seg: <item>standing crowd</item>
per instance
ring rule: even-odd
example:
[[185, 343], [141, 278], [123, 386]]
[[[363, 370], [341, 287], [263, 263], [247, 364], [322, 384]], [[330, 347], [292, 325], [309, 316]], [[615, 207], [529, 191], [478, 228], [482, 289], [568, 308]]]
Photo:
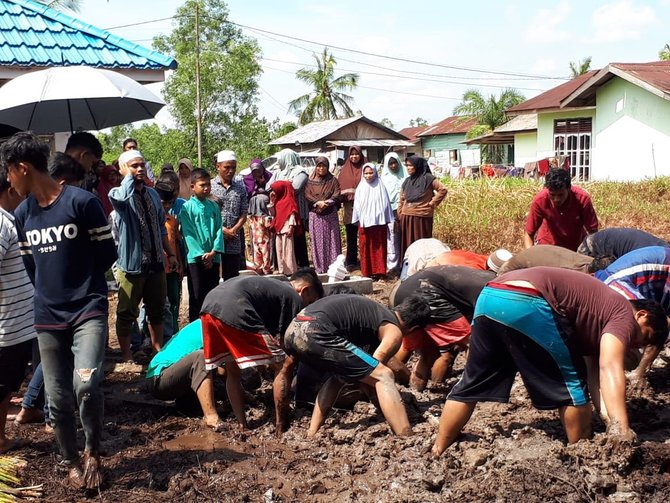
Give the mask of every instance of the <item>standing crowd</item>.
[[[468, 351], [463, 375], [447, 396], [432, 452], [437, 457], [455, 441], [480, 401], [508, 402], [514, 378], [520, 373], [535, 408], [558, 409], [569, 443], [590, 436], [592, 407], [604, 419], [611, 434], [633, 441], [625, 400], [625, 362], [640, 383], [667, 339], [670, 308], [670, 243], [635, 229], [599, 229], [596, 214], [587, 192], [572, 186], [569, 171], [553, 168], [532, 203], [524, 231], [526, 249], [515, 255], [501, 248], [488, 255], [453, 249], [433, 238], [434, 210], [448, 194], [423, 157], [387, 153], [380, 169], [366, 160], [362, 148], [352, 146], [337, 176], [326, 157], [319, 157], [311, 173], [301, 166], [300, 157], [290, 149], [280, 151], [272, 173], [259, 158], [238, 173], [236, 152], [224, 149], [215, 156], [216, 176], [184, 159], [155, 175], [132, 137], [126, 140], [115, 165], [104, 166], [100, 142], [88, 133], [73, 133], [63, 154], [49, 155], [49, 147], [32, 133], [17, 133], [0, 146], [0, 294], [4, 299], [0, 313], [0, 454], [22, 445], [4, 434], [11, 393], [18, 390], [30, 360], [35, 371], [15, 423], [48, 420], [53, 429], [71, 487], [93, 489], [101, 485], [100, 453], [105, 401], [100, 387], [108, 338], [108, 279], [111, 270], [119, 287], [115, 326], [123, 362], [151, 355], [146, 375], [149, 392], [158, 399], [195, 400], [201, 407], [206, 427], [221, 433], [227, 429], [216, 408], [213, 383], [217, 375], [225, 379], [226, 393], [239, 427], [248, 429], [242, 373], [263, 366], [271, 371], [277, 433], [289, 428], [292, 390], [314, 408], [307, 435], [316, 435], [346, 386], [375, 401], [395, 435], [409, 435], [413, 432], [396, 382], [422, 389], [449, 376], [458, 352]], [[376, 279], [400, 276], [387, 305], [347, 292], [326, 296], [319, 278], [342, 253], [340, 214], [343, 218], [347, 268]], [[179, 328], [182, 279], [187, 278], [189, 324]], [[76, 410], [86, 438], [82, 457], [78, 450]], [[288, 281], [262, 277], [275, 271], [288, 276]], [[253, 269], [257, 275], [237, 277], [245, 269]]]

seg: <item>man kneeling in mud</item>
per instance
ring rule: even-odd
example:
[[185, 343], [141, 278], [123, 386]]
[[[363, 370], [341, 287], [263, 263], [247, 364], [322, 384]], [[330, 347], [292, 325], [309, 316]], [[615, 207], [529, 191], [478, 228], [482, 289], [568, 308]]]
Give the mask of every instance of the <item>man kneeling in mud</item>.
[[288, 396], [294, 368], [293, 358], [287, 357], [282, 348], [284, 334], [292, 319], [302, 308], [323, 296], [323, 287], [313, 269], [299, 269], [291, 278], [290, 283], [274, 279], [255, 276], [231, 278], [210, 291], [204, 301], [200, 314], [202, 325], [205, 368], [211, 370], [225, 363], [226, 373], [226, 392], [237, 420], [244, 430], [248, 428], [244, 410], [244, 392], [241, 382], [241, 369], [268, 365], [274, 370], [273, 393], [276, 410], [276, 427], [279, 434], [288, 428]]
[[397, 351], [401, 344], [402, 336], [415, 327], [425, 326], [430, 316], [430, 307], [421, 297], [410, 297], [392, 311], [373, 300], [356, 295], [345, 294], [326, 297], [299, 312], [287, 330], [284, 341], [286, 352], [314, 368], [334, 374], [323, 386], [318, 394], [312, 415], [308, 436], [314, 435], [325, 422], [326, 415], [337, 398], [344, 381], [357, 381], [374, 389], [381, 409], [393, 432], [398, 435], [411, 435], [412, 431], [399, 393], [395, 385], [393, 372], [387, 365], [388, 361]]
[[438, 434], [432, 449], [433, 456], [439, 456], [454, 442], [470, 418], [478, 401], [507, 402], [516, 374], [520, 373], [534, 406], [539, 409], [558, 409], [569, 444], [591, 436], [591, 407], [587, 385], [597, 411], [601, 412], [601, 395], [608, 414], [608, 433], [625, 441], [633, 441], [636, 436], [629, 426], [625, 400], [626, 384], [624, 372], [624, 356], [629, 346], [638, 347], [657, 341], [659, 337], [667, 337], [667, 319], [659, 304], [648, 300], [628, 301], [593, 277], [580, 272], [548, 267], [536, 267], [503, 274], [484, 288], [476, 305], [468, 358], [462, 377], [449, 394], [441, 416]]

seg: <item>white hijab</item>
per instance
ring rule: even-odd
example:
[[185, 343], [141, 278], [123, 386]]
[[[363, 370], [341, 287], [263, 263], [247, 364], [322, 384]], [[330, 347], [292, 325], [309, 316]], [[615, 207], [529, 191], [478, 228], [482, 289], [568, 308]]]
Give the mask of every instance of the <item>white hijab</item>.
[[[374, 165], [370, 163], [365, 163], [361, 170], [361, 181], [356, 189], [354, 200], [352, 223], [357, 223], [364, 228], [387, 224], [393, 222], [394, 218], [388, 193], [382, 182]], [[363, 176], [366, 168], [372, 168], [375, 177], [369, 183]]]

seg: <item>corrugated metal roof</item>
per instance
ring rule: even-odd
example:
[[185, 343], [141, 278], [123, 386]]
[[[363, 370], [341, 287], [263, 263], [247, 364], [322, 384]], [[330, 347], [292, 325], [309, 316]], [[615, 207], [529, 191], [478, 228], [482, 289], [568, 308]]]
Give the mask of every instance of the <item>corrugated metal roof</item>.
[[306, 144], [315, 142], [326, 139], [330, 135], [343, 128], [357, 121], [362, 121], [377, 128], [387, 132], [389, 137], [394, 137], [398, 139], [407, 139], [407, 137], [397, 132], [361, 115], [354, 117], [313, 122], [305, 125], [281, 137], [269, 142], [270, 145]]
[[591, 106], [595, 105], [597, 89], [616, 76], [641, 87], [662, 98], [670, 100], [670, 61], [656, 61], [647, 63], [612, 63], [598, 72], [576, 89], [562, 101], [561, 106]]
[[451, 134], [466, 134], [477, 122], [476, 118], [460, 116], [451, 116], [427, 128], [423, 131], [417, 134], [417, 137], [431, 136]]
[[600, 70], [592, 70], [586, 73], [536, 96], [508, 109], [507, 112], [511, 114], [541, 111], [539, 110], [558, 109], [561, 105], [561, 101], [567, 97], [599, 71]]
[[417, 135], [432, 126], [418, 126], [416, 127], [409, 127], [401, 129], [399, 133], [406, 137], [410, 139], [410, 141], [414, 142], [418, 141]]
[[0, 66], [35, 67], [81, 65], [112, 69], [126, 68], [130, 69], [159, 70], [176, 68], [177, 64], [174, 59], [124, 39], [39, 3], [31, 0], [0, 0]]
[[326, 142], [336, 146], [344, 146], [348, 147], [350, 146], [373, 147], [393, 147], [398, 146], [411, 147], [415, 145], [411, 142], [406, 140], [392, 139], [357, 139], [355, 140], [330, 140]]
[[537, 130], [537, 114], [522, 114], [514, 117], [504, 124], [495, 128], [494, 133], [500, 133], [519, 132]]

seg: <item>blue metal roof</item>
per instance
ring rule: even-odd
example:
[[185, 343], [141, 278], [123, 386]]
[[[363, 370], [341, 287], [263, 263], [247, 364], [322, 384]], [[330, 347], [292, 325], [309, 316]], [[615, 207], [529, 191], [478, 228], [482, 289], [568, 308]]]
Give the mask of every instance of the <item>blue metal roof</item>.
[[107, 31], [100, 29], [32, 0], [0, 0], [0, 66], [38, 67], [80, 65], [113, 69], [121, 68], [151, 70], [174, 69], [177, 65], [175, 59], [121, 38]]

